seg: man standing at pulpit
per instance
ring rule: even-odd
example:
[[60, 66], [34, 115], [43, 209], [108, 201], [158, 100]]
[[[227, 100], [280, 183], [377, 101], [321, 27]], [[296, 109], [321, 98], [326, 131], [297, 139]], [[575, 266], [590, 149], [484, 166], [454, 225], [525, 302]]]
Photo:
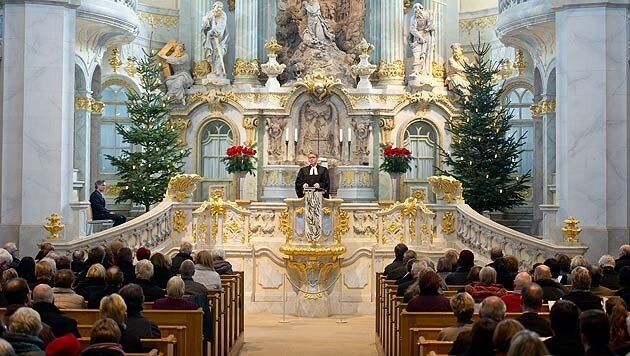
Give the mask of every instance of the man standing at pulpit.
[[301, 168], [298, 173], [296, 180], [295, 187], [298, 198], [304, 197], [303, 188], [312, 187], [323, 190], [323, 198], [329, 198], [329, 194], [330, 180], [327, 168], [317, 164], [318, 156], [315, 152], [309, 152], [308, 157], [309, 165]]

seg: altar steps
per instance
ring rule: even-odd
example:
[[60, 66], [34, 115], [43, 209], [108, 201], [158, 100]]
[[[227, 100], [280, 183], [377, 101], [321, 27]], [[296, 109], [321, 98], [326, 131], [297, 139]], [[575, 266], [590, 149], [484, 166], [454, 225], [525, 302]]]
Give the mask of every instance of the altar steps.
[[507, 211], [502, 214], [489, 214], [492, 220], [505, 226], [517, 231], [530, 235], [533, 233], [533, 208], [530, 206], [524, 206], [522, 207], [517, 207], [511, 210]]

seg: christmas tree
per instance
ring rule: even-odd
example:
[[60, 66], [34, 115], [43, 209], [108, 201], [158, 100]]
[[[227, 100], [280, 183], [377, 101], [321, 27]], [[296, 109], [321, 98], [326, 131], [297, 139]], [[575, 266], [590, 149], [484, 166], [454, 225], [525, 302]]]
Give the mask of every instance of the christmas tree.
[[463, 109], [460, 118], [447, 120], [447, 130], [452, 133], [450, 153], [440, 147], [444, 163], [448, 165], [448, 171], [441, 170], [442, 173], [448, 174], [461, 181], [464, 189], [463, 195], [466, 203], [478, 212], [489, 211], [502, 211], [524, 203], [524, 194], [532, 173], [516, 174], [520, 163], [521, 148], [525, 143], [525, 135], [516, 137], [515, 133], [509, 134], [511, 125], [509, 121], [513, 115], [511, 110], [501, 103], [503, 88], [498, 86], [496, 80], [502, 61], [495, 62], [487, 58], [490, 48], [488, 44], [480, 45], [474, 48], [476, 57], [473, 63], [465, 65], [465, 72], [470, 85], [465, 92], [460, 92], [459, 103]]
[[122, 137], [123, 141], [130, 144], [131, 149], [122, 151], [120, 157], [106, 156], [117, 170], [118, 175], [121, 179], [117, 186], [123, 188], [116, 199], [116, 203], [130, 201], [135, 204], [142, 204], [147, 212], [151, 205], [162, 200], [170, 178], [183, 172], [184, 160], [190, 153], [190, 149], [183, 149], [178, 142], [178, 134], [168, 121], [171, 101], [166, 95], [164, 85], [161, 80], [161, 65], [157, 60], [156, 55], [145, 54], [141, 59], [133, 58], [140, 80], [141, 92], [130, 91], [127, 95], [128, 99], [126, 105], [132, 124], [128, 126], [116, 124], [116, 130]]

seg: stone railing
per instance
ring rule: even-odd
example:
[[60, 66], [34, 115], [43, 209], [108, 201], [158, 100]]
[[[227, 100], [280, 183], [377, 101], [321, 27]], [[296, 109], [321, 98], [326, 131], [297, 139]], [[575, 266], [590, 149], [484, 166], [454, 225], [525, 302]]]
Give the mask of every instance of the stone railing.
[[404, 243], [410, 246], [441, 247], [446, 247], [446, 242], [434, 227], [435, 213], [428, 209], [422, 201], [413, 197], [409, 197], [404, 203], [397, 202], [391, 206], [376, 213], [378, 219], [377, 232], [377, 242], [381, 244], [391, 244]]
[[498, 6], [498, 12], [501, 13], [506, 10], [515, 5], [516, 5], [527, 2], [529, 0], [500, 0]]
[[251, 239], [250, 227], [249, 226], [251, 212], [249, 210], [239, 207], [236, 203], [223, 200], [223, 192], [220, 188], [213, 191], [209, 200], [204, 202], [193, 212], [192, 235], [192, 241], [198, 247], [212, 247], [216, 245], [222, 245], [236, 242], [245, 245], [250, 243]]
[[135, 11], [137, 10], [137, 4], [138, 6], [137, 0], [113, 0], [114, 2], [123, 4], [124, 5]]

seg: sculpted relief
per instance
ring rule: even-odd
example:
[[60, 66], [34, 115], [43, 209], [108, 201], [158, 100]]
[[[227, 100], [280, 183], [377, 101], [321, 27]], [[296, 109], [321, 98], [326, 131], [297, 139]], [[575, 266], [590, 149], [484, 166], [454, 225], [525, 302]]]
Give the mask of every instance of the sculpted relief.
[[304, 103], [299, 114], [299, 131], [298, 150], [297, 154], [298, 158], [307, 156], [310, 151], [317, 152], [321, 157], [335, 158], [339, 157], [338, 133], [339, 123], [339, 117], [337, 109], [330, 101], [320, 103], [313, 101]]

